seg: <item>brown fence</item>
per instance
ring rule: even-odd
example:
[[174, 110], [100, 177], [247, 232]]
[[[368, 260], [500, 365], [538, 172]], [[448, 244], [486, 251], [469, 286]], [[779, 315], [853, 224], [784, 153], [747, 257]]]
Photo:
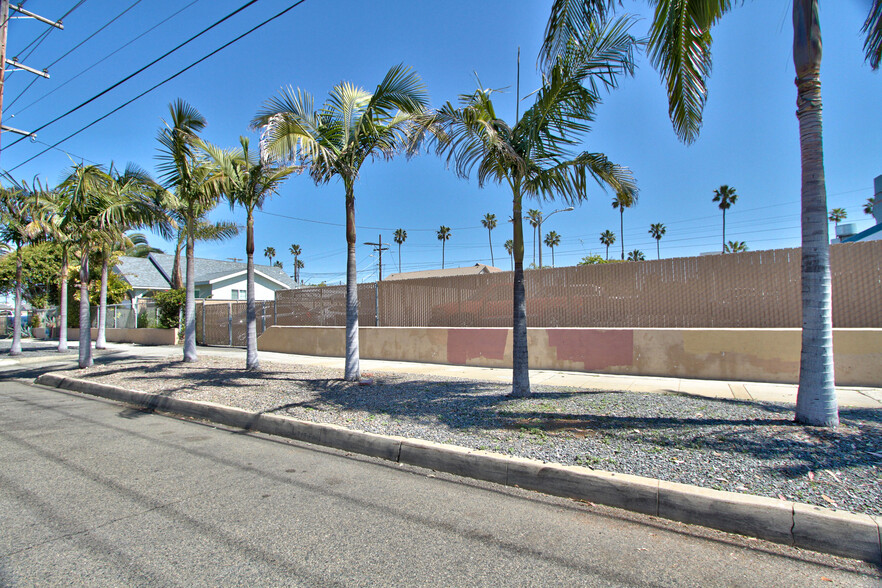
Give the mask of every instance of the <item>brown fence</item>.
[[[732, 254], [534, 270], [525, 272], [528, 325], [532, 327], [731, 328], [774, 328], [801, 327], [800, 249], [796, 248]], [[512, 323], [512, 272], [485, 275], [401, 280], [362, 284], [358, 286], [360, 326], [510, 327]], [[838, 328], [882, 328], [882, 241], [832, 245], [833, 324]], [[270, 325], [345, 326], [345, 286], [278, 291], [274, 309], [271, 301], [258, 308], [258, 334]], [[201, 328], [202, 309], [197, 307], [197, 336], [209, 344], [244, 346], [245, 302], [209, 303], [205, 307], [206, 328]]]

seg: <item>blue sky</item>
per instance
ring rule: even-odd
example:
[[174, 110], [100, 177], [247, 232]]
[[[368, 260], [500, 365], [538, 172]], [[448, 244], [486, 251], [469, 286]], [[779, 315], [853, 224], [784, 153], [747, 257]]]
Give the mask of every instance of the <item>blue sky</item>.
[[[133, 162], [155, 171], [156, 135], [173, 100], [185, 98], [209, 120], [204, 139], [231, 148], [243, 133], [257, 139], [247, 126], [262, 102], [286, 85], [304, 88], [321, 100], [342, 79], [372, 89], [392, 64], [407, 63], [422, 75], [435, 107], [475, 88], [475, 71], [485, 87], [510, 88], [496, 100], [499, 114], [513, 123], [517, 49], [521, 47], [521, 95], [537, 88], [536, 57], [551, 2], [522, 0], [357, 2], [353, 0], [308, 0], [280, 18], [59, 146], [71, 156], [55, 149], [19, 167], [22, 162], [293, 3], [262, 0], [143, 73], [38, 134], [39, 143], [26, 140], [7, 148], [17, 137], [4, 132], [0, 165], [19, 178], [57, 182], [75, 159], [104, 164]], [[668, 118], [666, 97], [656, 72], [642, 55], [636, 75], [607, 96], [584, 146], [632, 169], [640, 189], [638, 205], [625, 212], [625, 249], [639, 248], [654, 260], [657, 248], [648, 233], [650, 223], [663, 222], [668, 230], [660, 244], [662, 257], [679, 257], [720, 250], [722, 214], [711, 200], [714, 189], [725, 183], [736, 188], [740, 199], [727, 213], [727, 239], [745, 241], [751, 250], [799, 246], [799, 151], [791, 54], [792, 32], [789, 0], [753, 0], [735, 9], [714, 31], [714, 67], [700, 139], [688, 147], [677, 141]], [[446, 252], [447, 267], [491, 262], [488, 237], [479, 220], [490, 211], [501, 221], [492, 234], [496, 266], [510, 269], [502, 243], [510, 237], [510, 193], [506, 188], [459, 179], [434, 155], [365, 164], [356, 187], [358, 241], [391, 241], [395, 228], [408, 230], [401, 257], [403, 271], [440, 268], [442, 247], [435, 234], [441, 224], [453, 228]], [[242, 4], [246, 0], [142, 1], [50, 69], [50, 80], [39, 79], [17, 98], [34, 77], [22, 71], [7, 76], [3, 124], [23, 129], [35, 129], [128, 75]], [[861, 207], [872, 194], [873, 177], [882, 173], [882, 122], [878, 107], [882, 78], [863, 63], [861, 28], [869, 0], [842, 0], [822, 5], [825, 160], [829, 208], [842, 207], [861, 229], [873, 224]], [[345, 279], [344, 206], [340, 182], [316, 187], [305, 174], [289, 180], [256, 218], [257, 253], [270, 245], [291, 274], [290, 244], [302, 245], [306, 281], [336, 283]], [[586, 254], [605, 253], [598, 239], [604, 229], [619, 233], [619, 214], [610, 206], [612, 194], [593, 186], [582, 205], [548, 219], [543, 228], [561, 234], [555, 265], [573, 265]], [[54, 31], [22, 62], [43, 69], [135, 2], [87, 0], [65, 19], [65, 31]], [[27, 45], [46, 29], [41, 23], [15, 19], [9, 27], [9, 56], [28, 54]], [[244, 236], [221, 244], [198, 244], [198, 257], [244, 258]], [[56, 19], [76, 1], [27, 0], [25, 8]], [[370, 246], [358, 246], [359, 280], [375, 280], [378, 266]], [[643, 16], [632, 32], [645, 34], [648, 14], [642, 2], [625, 2], [625, 9]], [[184, 7], [180, 13], [83, 74], [87, 68]], [[244, 221], [244, 214], [221, 204], [211, 218]], [[397, 246], [383, 257], [385, 275], [398, 269]], [[549, 213], [565, 204], [531, 202], [525, 206]], [[532, 231], [527, 231], [526, 263], [532, 261]], [[157, 236], [152, 243], [169, 250]]]

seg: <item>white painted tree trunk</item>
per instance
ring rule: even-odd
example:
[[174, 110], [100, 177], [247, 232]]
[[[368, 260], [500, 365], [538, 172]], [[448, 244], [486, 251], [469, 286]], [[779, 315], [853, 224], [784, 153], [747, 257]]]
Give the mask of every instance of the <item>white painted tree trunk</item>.
[[91, 350], [91, 329], [89, 295], [88, 289], [89, 285], [89, 267], [88, 248], [84, 246], [84, 251], [81, 257], [80, 278], [79, 326], [79, 353], [78, 364], [81, 369], [91, 366], [93, 362]]
[[68, 289], [69, 253], [68, 249], [65, 245], [62, 250], [62, 258], [60, 287], [59, 310], [59, 319], [58, 323], [59, 333], [58, 352], [63, 353], [68, 353], [68, 347], [67, 328], [68, 322]]
[[191, 215], [187, 228], [186, 261], [186, 282], [184, 324], [184, 339], [183, 362], [194, 362], [198, 360], [196, 345], [195, 310], [195, 274], [194, 231], [195, 215]]
[[354, 200], [351, 186], [347, 186], [346, 203], [347, 229], [347, 270], [346, 293], [346, 337], [344, 379], [348, 381], [360, 381], [360, 365], [359, 342], [357, 274], [356, 265], [356, 238]]
[[102, 255], [102, 264], [97, 323], [96, 349], [106, 349], [106, 316], [107, 306], [106, 301], [107, 297], [108, 277], [108, 254]]

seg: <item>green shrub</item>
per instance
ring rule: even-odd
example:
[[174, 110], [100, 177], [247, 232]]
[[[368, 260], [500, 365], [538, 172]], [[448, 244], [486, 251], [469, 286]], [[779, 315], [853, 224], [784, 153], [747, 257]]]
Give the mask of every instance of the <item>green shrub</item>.
[[186, 294], [184, 289], [179, 290], [171, 290], [155, 293], [154, 298], [159, 309], [159, 328], [180, 328], [180, 313], [185, 301]]
[[140, 312], [137, 316], [137, 325], [136, 323], [137, 328], [150, 328], [150, 322], [146, 310]]
[[38, 328], [42, 325], [41, 321], [41, 317], [38, 313], [31, 312], [29, 315], [29, 323], [32, 328]]

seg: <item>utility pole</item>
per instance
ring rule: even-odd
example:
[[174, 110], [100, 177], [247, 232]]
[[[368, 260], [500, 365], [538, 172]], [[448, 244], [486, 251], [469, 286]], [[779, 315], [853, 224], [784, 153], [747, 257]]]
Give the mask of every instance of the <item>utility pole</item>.
[[46, 70], [38, 70], [19, 63], [16, 57], [12, 60], [7, 58], [7, 39], [8, 25], [10, 18], [9, 13], [11, 9], [21, 14], [26, 18], [32, 18], [61, 30], [64, 28], [61, 21], [52, 21], [26, 10], [20, 6], [10, 5], [9, 0], [0, 0], [0, 130], [11, 132], [36, 139], [36, 134], [2, 125], [3, 115], [3, 98], [5, 87], [5, 70], [7, 65], [24, 70], [48, 79], [50, 76]]
[[379, 277], [378, 281], [382, 281], [382, 252], [389, 249], [390, 244], [382, 242], [382, 237], [380, 234], [377, 243], [365, 242], [364, 245], [374, 246], [374, 251], [378, 252], [379, 268]]

